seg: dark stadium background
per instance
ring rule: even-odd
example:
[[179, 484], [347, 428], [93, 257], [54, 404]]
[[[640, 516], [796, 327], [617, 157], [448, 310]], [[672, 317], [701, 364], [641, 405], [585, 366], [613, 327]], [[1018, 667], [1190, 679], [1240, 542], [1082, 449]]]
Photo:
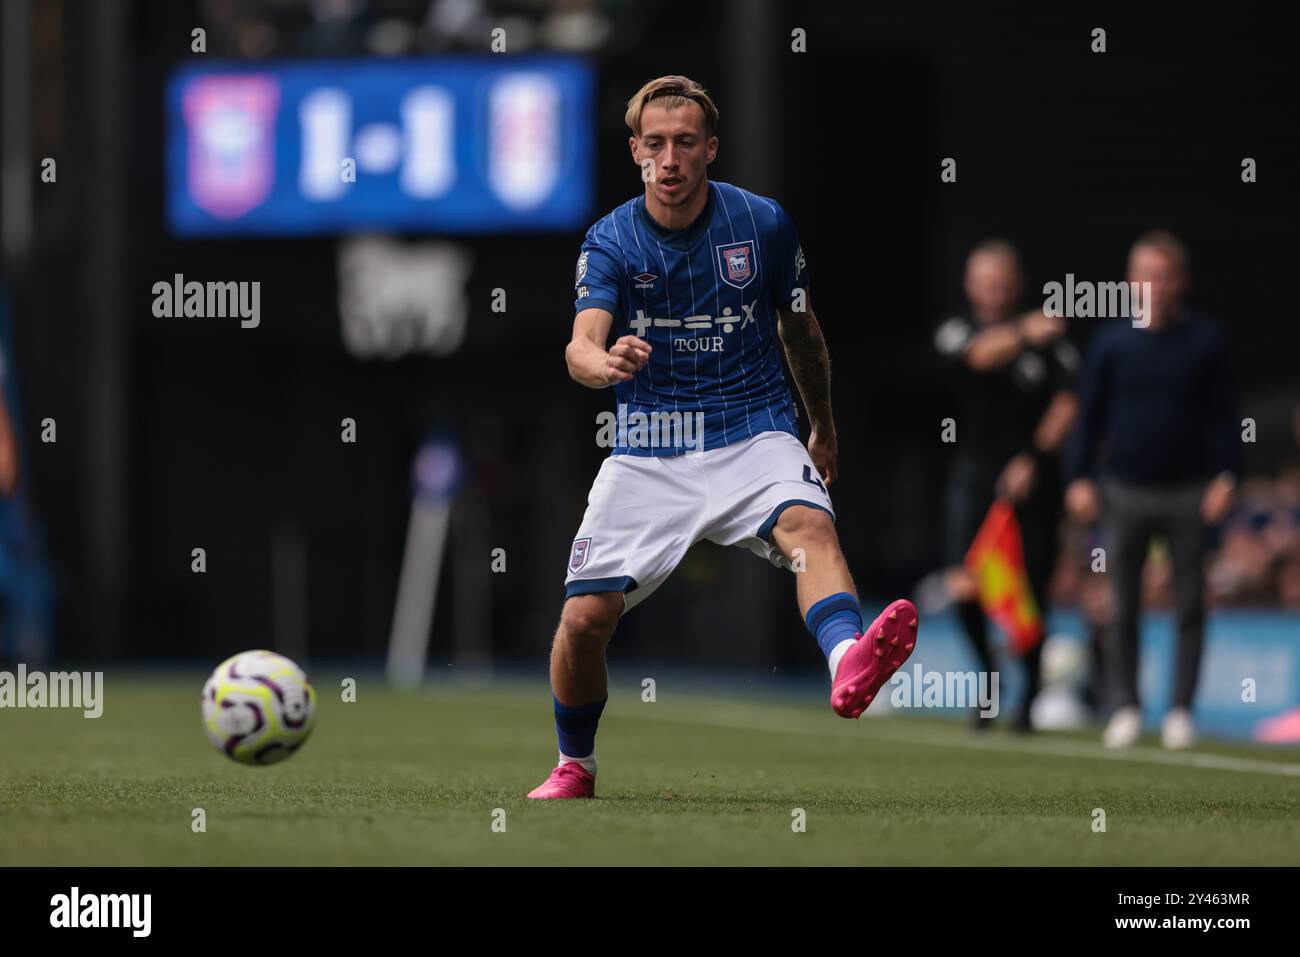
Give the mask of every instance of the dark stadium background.
[[[227, 57], [207, 2], [31, 2], [31, 156], [59, 158], [58, 186], [34, 186], [34, 240], [25, 259], [5, 263], [2, 278], [15, 302], [15, 367], [22, 386], [25, 490], [46, 533], [54, 581], [57, 660], [153, 659], [208, 661], [274, 640], [272, 553], [286, 541], [302, 555], [311, 658], [380, 658], [387, 642], [410, 502], [410, 459], [431, 430], [459, 436], [471, 476], [457, 506], [431, 645], [433, 665], [450, 659], [456, 628], [482, 629], [497, 660], [542, 666], [561, 601], [565, 557], [603, 451], [593, 443], [595, 417], [612, 399], [569, 382], [563, 364], [579, 233], [456, 237], [473, 256], [469, 336], [450, 359], [352, 360], [340, 342], [334, 238], [176, 240], [163, 217], [163, 86], [172, 68], [190, 60], [190, 29], [209, 28], [209, 58]], [[721, 108], [720, 153], [710, 175], [780, 199], [797, 222], [813, 276], [813, 303], [830, 345], [841, 459], [835, 494], [841, 539], [864, 595], [902, 595], [939, 564], [940, 420], [953, 410], [928, 353], [932, 325], [960, 304], [960, 264], [975, 240], [1000, 234], [1023, 247], [1033, 289], [1064, 274], [1119, 279], [1129, 242], [1152, 225], [1180, 232], [1194, 252], [1194, 300], [1226, 324], [1246, 415], [1299, 386], [1300, 339], [1292, 306], [1300, 146], [1293, 35], [1265, 21], [1271, 4], [1060, 10], [1040, 5], [733, 2], [599, 3], [613, 30], [597, 51], [597, 218], [640, 188], [621, 117], [627, 97], [649, 77], [680, 71], [706, 84]], [[619, 631], [610, 656], [746, 669], [819, 670], [820, 660], [793, 607], [793, 580], [746, 553], [703, 545]], [[262, 281], [262, 322], [254, 332], [231, 321], [165, 321], [151, 315], [151, 285], [178, 272], [200, 280]], [[264, 1], [236, 5], [279, 24], [273, 56], [304, 57], [308, 4]], [[1261, 443], [1247, 449], [1247, 470], [1273, 470], [1295, 444], [1261, 414]], [[365, 13], [422, 19], [427, 2], [370, 2]], [[357, 418], [359, 443], [339, 443], [341, 417]], [[542, 4], [490, 2], [491, 13], [535, 12]], [[508, 572], [489, 574], [489, 549], [506, 548]], [[939, 183], [940, 159], [957, 158], [958, 183]], [[360, 55], [360, 40], [344, 33], [331, 55]], [[1107, 29], [1108, 53], [1089, 53], [1089, 30]], [[44, 417], [58, 420], [58, 444], [38, 442]], [[1258, 160], [1259, 183], [1240, 182], [1242, 157]], [[190, 573], [190, 549], [207, 549], [208, 573]], [[809, 53], [791, 53], [789, 30], [805, 28]], [[511, 297], [505, 315], [487, 308], [497, 286]], [[1082, 346], [1091, 330], [1078, 319], [1071, 334]]]

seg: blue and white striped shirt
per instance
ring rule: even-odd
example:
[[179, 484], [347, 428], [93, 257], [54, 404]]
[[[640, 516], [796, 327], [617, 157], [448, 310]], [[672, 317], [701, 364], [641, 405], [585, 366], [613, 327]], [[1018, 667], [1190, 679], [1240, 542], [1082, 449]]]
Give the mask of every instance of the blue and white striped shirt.
[[[729, 184], [711, 181], [707, 205], [693, 224], [682, 230], [665, 230], [647, 213], [643, 195], [628, 201], [590, 227], [582, 246], [575, 281], [575, 309], [602, 308], [614, 315], [611, 339], [632, 333], [652, 344], [650, 361], [632, 380], [614, 384], [620, 415], [679, 413], [703, 423], [702, 449], [719, 448], [771, 430], [798, 435], [795, 406], [781, 366], [776, 310], [807, 309], [808, 270], [793, 222], [777, 202]], [[621, 428], [611, 454], [675, 455], [694, 450], [677, 444], [647, 445], [626, 439]]]

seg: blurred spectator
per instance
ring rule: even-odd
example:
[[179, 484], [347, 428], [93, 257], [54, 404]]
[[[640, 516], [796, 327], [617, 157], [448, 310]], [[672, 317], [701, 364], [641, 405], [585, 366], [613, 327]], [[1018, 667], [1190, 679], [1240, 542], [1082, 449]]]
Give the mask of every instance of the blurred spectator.
[[[1119, 320], [1099, 333], [1091, 344], [1081, 386], [1081, 411], [1066, 503], [1077, 520], [1089, 523], [1098, 517], [1105, 499], [1108, 576], [1114, 590], [1115, 636], [1109, 659], [1118, 706], [1105, 731], [1104, 742], [1113, 748], [1133, 744], [1141, 732], [1138, 690], [1138, 645], [1144, 565], [1153, 536], [1164, 536], [1172, 563], [1178, 637], [1173, 701], [1163, 726], [1163, 743], [1168, 747], [1190, 747], [1194, 739], [1191, 711], [1204, 639], [1207, 526], [1221, 523], [1231, 506], [1239, 458], [1233, 390], [1223, 337], [1215, 323], [1183, 306], [1189, 275], [1187, 249], [1171, 233], [1156, 231], [1140, 237], [1129, 252], [1128, 281], [1151, 284], [1145, 326]], [[1101, 491], [1092, 477], [1100, 474]]]
[[[1057, 554], [1057, 532], [1060, 515], [1060, 474], [1055, 455], [1072, 425], [1076, 407], [1072, 389], [1079, 356], [1063, 337], [1064, 323], [1039, 311], [1016, 315], [1023, 287], [1023, 271], [1016, 249], [1002, 240], [987, 240], [976, 246], [967, 259], [964, 287], [970, 312], [947, 320], [936, 331], [934, 342], [958, 396], [958, 440], [946, 494], [944, 560], [950, 568], [947, 577], [962, 626], [985, 672], [995, 671], [989, 642], [987, 617], [977, 599], [975, 582], [962, 566], [963, 559], [993, 502], [1001, 496], [1014, 503], [1022, 535], [1026, 568], [1033, 596], [1045, 620], [1047, 613], [1048, 583]], [[1032, 702], [1040, 685], [1041, 642], [1024, 656], [1028, 688], [1014, 719], [1017, 729], [1030, 730]], [[979, 729], [988, 725], [977, 717], [972, 720]]]
[[624, 11], [630, 20], [637, 16], [635, 8], [592, 0], [327, 0], [201, 0], [208, 54], [254, 59], [276, 56], [402, 56], [430, 53], [489, 51], [500, 27], [507, 53], [522, 53], [538, 48], [579, 52], [600, 52], [614, 35], [609, 11]]
[[1070, 523], [1065, 532], [1065, 546], [1050, 588], [1052, 605], [1076, 606], [1087, 630], [1087, 677], [1081, 689], [1083, 703], [1092, 715], [1099, 717], [1106, 703], [1107, 672], [1105, 650], [1113, 623], [1113, 599], [1106, 577], [1093, 572], [1094, 550], [1102, 545], [1097, 529]]
[[0, 660], [7, 657], [39, 668], [47, 661], [51, 650], [52, 624], [52, 585], [45, 554], [43, 532], [31, 512], [23, 491], [22, 459], [23, 443], [19, 428], [18, 393], [11, 357], [12, 332], [4, 287], [0, 285]]

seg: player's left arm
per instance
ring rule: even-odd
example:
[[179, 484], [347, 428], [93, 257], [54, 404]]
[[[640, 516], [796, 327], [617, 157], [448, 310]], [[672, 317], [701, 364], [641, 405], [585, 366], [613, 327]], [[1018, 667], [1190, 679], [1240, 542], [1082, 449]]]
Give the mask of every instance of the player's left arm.
[[809, 296], [810, 279], [806, 260], [793, 220], [779, 204], [771, 203], [775, 215], [764, 245], [766, 257], [764, 267], [769, 276], [772, 304], [777, 314], [777, 330], [791, 372], [811, 424], [808, 446], [809, 455], [823, 482], [829, 485], [837, 476], [837, 439], [831, 411], [830, 364], [827, 348], [820, 325], [812, 309]]
[[830, 362], [827, 348], [819, 323], [810, 307], [800, 311], [778, 309], [778, 331], [790, 369], [811, 423], [811, 431], [808, 443], [809, 454], [823, 481], [829, 485], [837, 475], [837, 438], [832, 416], [830, 386]]

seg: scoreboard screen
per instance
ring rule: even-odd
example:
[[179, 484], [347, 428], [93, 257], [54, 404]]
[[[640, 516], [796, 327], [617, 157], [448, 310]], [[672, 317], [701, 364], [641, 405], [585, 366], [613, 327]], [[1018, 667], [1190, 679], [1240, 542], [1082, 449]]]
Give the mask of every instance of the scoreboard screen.
[[270, 234], [298, 235], [376, 230], [446, 233], [574, 229], [588, 226], [594, 184], [592, 68], [584, 59], [561, 56], [515, 57], [451, 56], [416, 60], [358, 60], [209, 64], [183, 67], [170, 78], [166, 92], [167, 218], [173, 233], [183, 236]]

